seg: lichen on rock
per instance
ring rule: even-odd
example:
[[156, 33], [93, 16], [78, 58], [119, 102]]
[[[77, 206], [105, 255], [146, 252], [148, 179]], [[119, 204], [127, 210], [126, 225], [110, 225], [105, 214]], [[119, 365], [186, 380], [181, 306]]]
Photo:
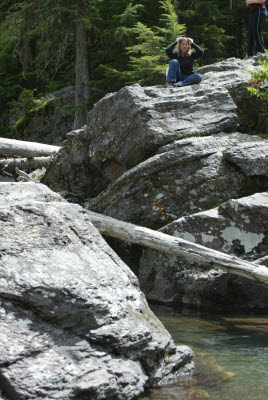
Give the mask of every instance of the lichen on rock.
[[7, 398], [36, 399], [41, 397], [55, 399], [93, 398], [97, 400], [108, 398], [129, 400], [142, 393], [145, 387], [174, 379], [182, 373], [193, 373], [192, 352], [187, 346], [176, 346], [162, 324], [149, 309], [145, 298], [139, 287], [137, 278], [106, 243], [91, 223], [87, 211], [78, 205], [71, 204], [42, 184], [34, 183], [0, 183], [0, 227], [1, 231], [0, 252], [0, 382], [3, 393]]

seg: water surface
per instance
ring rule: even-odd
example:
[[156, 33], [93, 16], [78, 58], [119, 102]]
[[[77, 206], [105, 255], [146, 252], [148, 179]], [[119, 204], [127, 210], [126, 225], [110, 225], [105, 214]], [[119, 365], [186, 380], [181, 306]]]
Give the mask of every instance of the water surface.
[[214, 400], [268, 400], [268, 316], [263, 316], [216, 315], [187, 313], [179, 314], [167, 308], [153, 307], [153, 311], [163, 323], [172, 336], [176, 344], [187, 344], [195, 351], [196, 372], [194, 377], [182, 379], [180, 383], [159, 389], [154, 389], [138, 399], [143, 400], [203, 400], [207, 399]]

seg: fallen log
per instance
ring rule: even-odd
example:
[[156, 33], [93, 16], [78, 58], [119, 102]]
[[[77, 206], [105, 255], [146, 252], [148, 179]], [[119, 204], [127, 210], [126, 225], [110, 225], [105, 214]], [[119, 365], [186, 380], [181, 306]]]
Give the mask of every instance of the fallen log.
[[0, 171], [6, 171], [13, 172], [17, 167], [21, 170], [30, 169], [36, 169], [45, 167], [46, 169], [50, 163], [53, 159], [52, 157], [36, 157], [34, 158], [18, 158], [0, 159]]
[[17, 140], [12, 139], [0, 138], [0, 157], [31, 157], [50, 156], [57, 153], [61, 147], [34, 142], [30, 142]]
[[102, 234], [151, 248], [160, 251], [176, 255], [185, 259], [190, 262], [194, 262], [200, 265], [204, 265], [213, 268], [221, 269], [230, 273], [241, 276], [264, 286], [268, 287], [268, 268], [262, 265], [255, 264], [238, 258], [191, 242], [156, 231], [112, 218], [104, 215], [99, 214], [89, 211], [90, 218], [93, 224]]

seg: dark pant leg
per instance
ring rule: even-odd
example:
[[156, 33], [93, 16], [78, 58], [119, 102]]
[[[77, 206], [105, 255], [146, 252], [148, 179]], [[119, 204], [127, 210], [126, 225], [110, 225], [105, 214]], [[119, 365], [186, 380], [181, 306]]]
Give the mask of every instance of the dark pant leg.
[[265, 53], [265, 46], [263, 37], [262, 32], [265, 21], [267, 16], [267, 12], [266, 8], [261, 8], [257, 10], [260, 10], [257, 23], [256, 30], [256, 45], [255, 50], [256, 54], [258, 52]]
[[254, 55], [258, 51], [265, 53], [264, 40], [263, 41], [262, 30], [267, 14], [267, 9], [262, 7], [262, 8], [255, 9], [250, 12], [249, 22], [248, 29], [248, 42], [247, 55], [250, 56]]

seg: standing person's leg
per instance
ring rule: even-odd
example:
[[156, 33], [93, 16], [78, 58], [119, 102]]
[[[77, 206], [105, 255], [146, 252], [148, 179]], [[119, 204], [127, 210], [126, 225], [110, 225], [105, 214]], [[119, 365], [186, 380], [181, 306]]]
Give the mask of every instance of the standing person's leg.
[[174, 83], [181, 80], [181, 73], [179, 61], [175, 59], [172, 59], [169, 65], [167, 76], [166, 78], [167, 82], [174, 82]]
[[256, 10], [252, 10], [254, 11], [250, 11], [249, 15], [248, 30], [248, 38], [247, 53], [246, 55], [250, 57], [251, 56], [253, 56], [254, 52], [255, 43], [254, 32], [254, 24], [255, 18], [254, 20]]
[[256, 46], [255, 50], [256, 54], [258, 52], [265, 53], [265, 46], [263, 37], [262, 32], [263, 27], [267, 16], [267, 12], [266, 8], [260, 8], [256, 11], [258, 11], [258, 16], [256, 24]]
[[183, 79], [182, 81], [178, 82], [177, 86], [180, 87], [196, 84], [198, 84], [200, 83], [202, 79], [202, 75], [198, 74], [193, 74], [188, 76], [182, 75]]

